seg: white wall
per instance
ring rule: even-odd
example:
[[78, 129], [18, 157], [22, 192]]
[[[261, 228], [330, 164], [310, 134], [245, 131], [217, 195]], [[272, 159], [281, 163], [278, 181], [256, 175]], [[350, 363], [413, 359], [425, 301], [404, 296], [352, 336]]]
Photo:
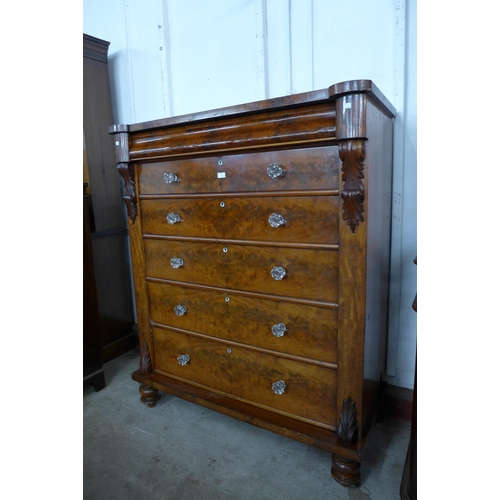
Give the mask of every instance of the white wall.
[[416, 267], [413, 263], [416, 251], [416, 0], [199, 0], [84, 0], [83, 33], [110, 41], [109, 66], [115, 123], [133, 123], [323, 88], [342, 81], [356, 79], [371, 79], [399, 111], [395, 123], [393, 226], [390, 325], [387, 374], [388, 383], [402, 387], [413, 388], [416, 342], [416, 315], [411, 307], [416, 290]]

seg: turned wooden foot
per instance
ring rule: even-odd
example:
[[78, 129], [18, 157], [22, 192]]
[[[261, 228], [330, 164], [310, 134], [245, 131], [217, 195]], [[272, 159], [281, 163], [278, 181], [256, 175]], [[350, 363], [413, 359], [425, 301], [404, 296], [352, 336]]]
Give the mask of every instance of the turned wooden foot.
[[145, 404], [151, 408], [155, 406], [156, 402], [160, 399], [161, 395], [160, 395], [158, 390], [148, 386], [141, 384], [139, 390], [141, 394], [141, 402]]
[[332, 464], [331, 473], [334, 479], [340, 484], [346, 487], [354, 486], [358, 486], [360, 482], [360, 462], [348, 460], [334, 455], [332, 455]]

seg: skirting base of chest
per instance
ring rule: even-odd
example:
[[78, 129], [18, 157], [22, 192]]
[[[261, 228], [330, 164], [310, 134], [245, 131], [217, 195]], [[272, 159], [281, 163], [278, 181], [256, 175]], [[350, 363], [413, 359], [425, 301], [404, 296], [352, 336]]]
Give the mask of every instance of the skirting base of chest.
[[[258, 407], [159, 374], [144, 375], [138, 370], [132, 374], [132, 379], [140, 383], [141, 401], [153, 408], [159, 397], [158, 391], [161, 391], [245, 422], [309, 445], [332, 453], [332, 475], [334, 479], [345, 486], [353, 486], [359, 484], [359, 470], [362, 454], [372, 425], [381, 411], [383, 396], [383, 388], [378, 397], [378, 401], [370, 418], [370, 424], [366, 425], [367, 433], [352, 446], [341, 444], [338, 439], [336, 432], [325, 429]], [[145, 398], [146, 393], [150, 399]]]

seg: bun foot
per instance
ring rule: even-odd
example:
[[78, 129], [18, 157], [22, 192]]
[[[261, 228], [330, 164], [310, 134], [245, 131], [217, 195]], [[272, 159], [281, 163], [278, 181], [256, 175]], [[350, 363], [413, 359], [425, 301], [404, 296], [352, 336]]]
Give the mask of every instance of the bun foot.
[[332, 464], [331, 473], [333, 478], [340, 484], [346, 487], [359, 486], [360, 482], [360, 469], [361, 465], [360, 462], [348, 460], [334, 455], [332, 455]]
[[158, 390], [148, 386], [141, 384], [139, 388], [140, 393], [141, 397], [140, 401], [146, 405], [151, 408], [155, 406], [156, 402], [160, 399], [161, 395], [160, 395]]

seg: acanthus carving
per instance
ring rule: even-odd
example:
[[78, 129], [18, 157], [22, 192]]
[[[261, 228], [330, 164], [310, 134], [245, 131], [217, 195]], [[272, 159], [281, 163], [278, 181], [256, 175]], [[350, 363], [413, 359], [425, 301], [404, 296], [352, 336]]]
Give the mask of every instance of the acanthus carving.
[[364, 221], [362, 214], [364, 201], [363, 168], [363, 164], [365, 157], [365, 141], [361, 139], [343, 141], [339, 143], [339, 156], [342, 162], [342, 180], [343, 182], [341, 195], [343, 202], [343, 218], [350, 227], [353, 233], [360, 222]]
[[340, 414], [338, 427], [337, 428], [337, 436], [339, 441], [343, 444], [350, 445], [356, 442], [358, 437], [358, 429], [355, 404], [349, 396], [343, 402]]
[[122, 177], [124, 181], [124, 194], [123, 198], [126, 205], [127, 211], [128, 216], [131, 218], [132, 222], [135, 222], [137, 216], [136, 195], [135, 187], [134, 174], [133, 167], [126, 163], [119, 163], [117, 167], [118, 171]]
[[151, 359], [148, 345], [146, 341], [143, 341], [141, 345], [140, 366], [139, 370], [142, 375], [148, 375], [152, 373]]

